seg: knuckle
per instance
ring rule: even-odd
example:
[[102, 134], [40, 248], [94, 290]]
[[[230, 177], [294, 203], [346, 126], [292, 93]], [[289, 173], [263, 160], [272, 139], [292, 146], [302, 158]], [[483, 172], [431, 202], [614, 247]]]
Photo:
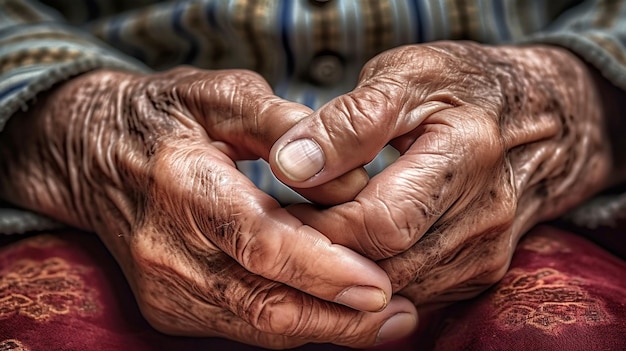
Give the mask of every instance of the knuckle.
[[[436, 217], [437, 219], [443, 212], [437, 208], [437, 202], [423, 199], [429, 199], [429, 197], [420, 190], [420, 185], [413, 186], [410, 180], [406, 180], [412, 191], [402, 196], [396, 196], [396, 201], [392, 202], [392, 205], [384, 205], [384, 210], [388, 215], [383, 217], [388, 219], [387, 231], [382, 236], [381, 233], [371, 233], [380, 240], [376, 244], [382, 248], [388, 257], [405, 251], [411, 247], [417, 242], [430, 226]], [[374, 224], [379, 221], [381, 217], [376, 216], [369, 219], [373, 221], [368, 227], [375, 228]]]
[[[412, 213], [408, 213], [402, 208], [407, 206], [391, 206], [382, 201], [379, 204], [370, 202], [371, 200], [362, 199], [358, 204], [360, 205], [359, 210], [353, 211], [352, 222], [357, 223], [363, 223], [360, 227], [363, 234], [359, 239], [360, 245], [360, 251], [365, 252], [369, 258], [376, 259], [388, 258], [403, 252], [412, 246], [417, 239], [421, 229], [420, 225], [421, 221], [415, 217]], [[367, 215], [369, 213], [375, 213], [380, 214], [375, 216]]]
[[358, 152], [359, 160], [363, 164], [371, 161], [375, 155], [386, 143], [386, 135], [379, 132], [393, 132], [395, 125], [396, 114], [388, 112], [396, 100], [389, 92], [385, 92], [380, 85], [372, 85], [344, 95], [336, 99], [326, 108], [321, 113], [321, 123], [331, 143], [337, 147], [343, 147], [358, 148], [364, 152]]
[[421, 64], [424, 60], [434, 56], [439, 56], [439, 51], [425, 45], [408, 45], [406, 46], [402, 46], [388, 50], [370, 60], [364, 67], [365, 73], [369, 72], [388, 71], [388, 70], [398, 66], [408, 68], [412, 68], [417, 67], [416, 63], [419, 62]]
[[305, 320], [311, 317], [304, 315], [306, 304], [295, 293], [284, 286], [270, 283], [269, 285], [255, 290], [250, 296], [246, 304], [247, 308], [243, 311], [246, 318], [252, 326], [261, 331], [274, 334], [289, 336], [296, 336], [303, 333], [306, 325]]
[[361, 329], [366, 329], [362, 324], [363, 314], [349, 311], [344, 307], [330, 304], [318, 303], [311, 297], [286, 286], [270, 283], [263, 288], [257, 290], [251, 297], [246, 305], [245, 318], [254, 328], [263, 332], [292, 338], [311, 339], [317, 342], [340, 342], [344, 344], [356, 344], [363, 343]]
[[235, 245], [235, 254], [238, 261], [247, 269], [252, 272], [273, 280], [280, 278], [284, 279], [283, 274], [286, 270], [287, 263], [289, 259], [288, 253], [281, 251], [282, 243], [282, 239], [278, 236], [269, 236], [260, 231], [256, 231], [247, 236], [242, 234], [237, 239]]
[[351, 223], [363, 223], [360, 227], [363, 234], [360, 240], [362, 246], [361, 251], [375, 259], [388, 258], [404, 252], [414, 246], [444, 212], [442, 207], [446, 203], [428, 193], [430, 186], [425, 186], [424, 182], [419, 180], [424, 178], [407, 173], [400, 177], [389, 179], [385, 184], [385, 189], [394, 189], [394, 191], [381, 191], [375, 190], [373, 196], [359, 198], [354, 204], [359, 206], [352, 208], [351, 215], [346, 217], [351, 219]]
[[329, 137], [335, 142], [345, 142], [347, 139], [350, 143], [358, 145], [362, 143], [359, 137], [360, 131], [376, 125], [373, 119], [373, 114], [367, 112], [369, 108], [362, 99], [350, 93], [335, 100], [333, 104], [333, 112], [323, 116], [329, 116], [323, 120], [323, 124]]
[[488, 168], [492, 168], [496, 166], [504, 160], [506, 153], [506, 149], [502, 139], [500, 129], [496, 122], [489, 118], [478, 119], [474, 118], [461, 123], [461, 130], [463, 143], [462, 146], [466, 159], [470, 160], [475, 167], [483, 169]]
[[410, 228], [400, 228], [391, 235], [386, 235], [385, 241], [379, 245], [379, 252], [382, 257], [391, 257], [400, 253], [401, 253], [411, 247], [413, 243], [413, 238], [414, 236], [410, 234], [413, 230]]
[[271, 89], [265, 79], [259, 73], [245, 69], [231, 69], [227, 70], [215, 71], [215, 80], [221, 89], [225, 89], [225, 91], [233, 91], [234, 87], [246, 87], [246, 90], [260, 89], [263, 91], [270, 91]]

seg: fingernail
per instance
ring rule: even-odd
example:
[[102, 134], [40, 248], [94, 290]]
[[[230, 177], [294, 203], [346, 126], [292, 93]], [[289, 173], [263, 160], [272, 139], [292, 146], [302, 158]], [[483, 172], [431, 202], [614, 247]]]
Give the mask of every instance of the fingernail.
[[324, 166], [325, 160], [324, 154], [318, 144], [314, 141], [310, 139], [300, 139], [289, 143], [279, 150], [276, 158], [278, 166], [285, 176], [294, 181], [303, 181], [310, 178], [314, 175], [321, 171]]
[[387, 298], [383, 290], [374, 287], [362, 286], [356, 286], [347, 289], [340, 293], [335, 300], [335, 302], [348, 306], [361, 311], [366, 311], [375, 312], [383, 310], [387, 304]]
[[410, 313], [403, 312], [395, 315], [388, 319], [379, 330], [376, 341], [376, 344], [381, 344], [399, 339], [408, 335], [415, 330], [417, 322], [416, 316]]

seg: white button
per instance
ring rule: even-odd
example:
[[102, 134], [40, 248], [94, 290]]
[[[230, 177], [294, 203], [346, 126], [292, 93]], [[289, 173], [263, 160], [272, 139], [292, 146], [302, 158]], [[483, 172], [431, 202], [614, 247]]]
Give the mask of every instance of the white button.
[[338, 57], [334, 55], [322, 55], [314, 58], [311, 63], [309, 69], [309, 78], [315, 83], [323, 85], [330, 85], [338, 83], [343, 78], [344, 70], [342, 60]]

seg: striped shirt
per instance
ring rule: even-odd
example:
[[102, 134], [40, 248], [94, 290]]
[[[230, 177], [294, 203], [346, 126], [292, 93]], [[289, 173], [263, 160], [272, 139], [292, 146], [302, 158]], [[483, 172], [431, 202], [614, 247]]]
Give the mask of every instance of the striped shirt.
[[[240, 68], [255, 70], [265, 77], [279, 96], [315, 108], [354, 87], [361, 67], [368, 60], [384, 50], [405, 44], [445, 40], [472, 40], [488, 44], [546, 43], [566, 47], [593, 65], [617, 86], [626, 89], [626, 0], [266, 0], [201, 0], [179, 1], [131, 0], [50, 0], [38, 2], [26, 0], [0, 0], [0, 132], [8, 119], [20, 108], [24, 108], [35, 95], [56, 83], [87, 71], [102, 67], [144, 72], [167, 69], [183, 63], [209, 69]], [[265, 162], [240, 162], [239, 168], [262, 189], [285, 203], [302, 199], [275, 180]], [[0, 210], [0, 233], [13, 233], [48, 228], [53, 223], [30, 213], [7, 207]], [[395, 155], [386, 149], [367, 169], [373, 173], [380, 171]]]

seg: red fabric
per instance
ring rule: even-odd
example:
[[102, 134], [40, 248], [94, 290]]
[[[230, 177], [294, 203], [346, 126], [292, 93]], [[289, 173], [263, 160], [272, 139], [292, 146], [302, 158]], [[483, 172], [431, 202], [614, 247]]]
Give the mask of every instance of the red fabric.
[[433, 350], [602, 350], [626, 350], [626, 263], [582, 237], [550, 227], [541, 227], [528, 234], [520, 244], [512, 261], [511, 268], [500, 283], [477, 298], [452, 306], [445, 310], [424, 334], [430, 336]]
[[[626, 263], [582, 237], [544, 225], [528, 234], [518, 248], [509, 272], [501, 282], [476, 299], [454, 305], [422, 322], [421, 329], [405, 341], [377, 349], [391, 350], [626, 350]], [[152, 329], [141, 316], [122, 274], [99, 240], [91, 234], [70, 231], [29, 236], [0, 246], [0, 350], [223, 350], [238, 351], [259, 349], [227, 340], [172, 337], [161, 334]], [[333, 345], [307, 345], [298, 350], [346, 350]]]

